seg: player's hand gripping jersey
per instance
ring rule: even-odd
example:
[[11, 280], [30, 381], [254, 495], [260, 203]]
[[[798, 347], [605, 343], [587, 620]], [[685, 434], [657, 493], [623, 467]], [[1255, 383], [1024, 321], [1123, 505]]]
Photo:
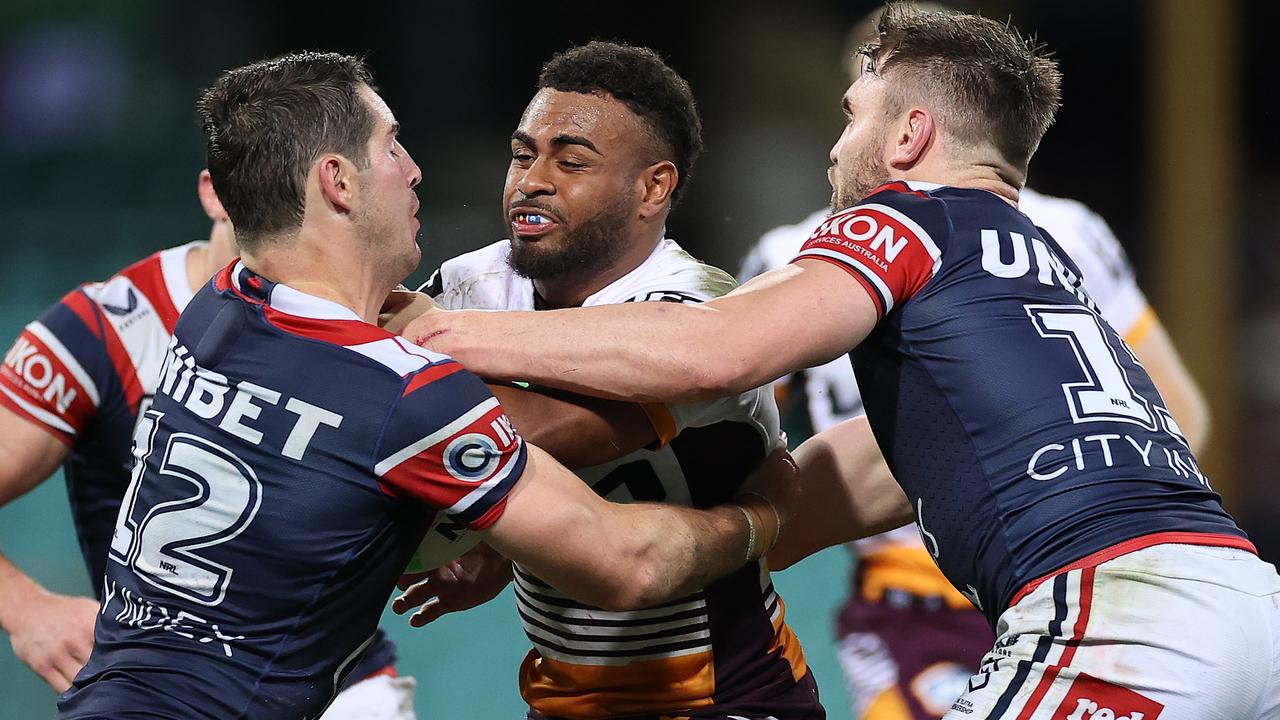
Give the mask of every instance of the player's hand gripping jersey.
[[893, 182], [857, 205], [822, 222], [797, 257], [837, 263], [871, 294], [882, 320], [851, 356], [871, 424], [888, 463], [915, 506], [923, 542], [952, 583], [974, 601], [992, 623], [1033, 581], [1082, 560], [1092, 561], [1169, 540], [1253, 549], [1223, 510], [1145, 372], [1081, 287], [1078, 269], [1056, 242], [1008, 203], [985, 191]]
[[[664, 714], [700, 717], [753, 713], [799, 718], [820, 717], [821, 710], [806, 678], [807, 665], [796, 637], [784, 621], [784, 608], [762, 563], [754, 563], [693, 595], [656, 608], [633, 612], [609, 612], [574, 602], [518, 566], [515, 570], [517, 611], [534, 647], [521, 667], [521, 692], [534, 710], [546, 716], [578, 719]], [[705, 508], [731, 499], [746, 476], [780, 440], [776, 408], [766, 388], [704, 405], [646, 407], [663, 444], [577, 473], [600, 494], [614, 501], [658, 501]], [[730, 276], [689, 256], [673, 241], [664, 239], [642, 265], [585, 300], [584, 306], [646, 301], [701, 302], [729, 291], [735, 284]], [[444, 263], [424, 289], [448, 309], [534, 310], [534, 291], [531, 281], [514, 273], [507, 262], [509, 242], [503, 241]]]
[[485, 529], [498, 518], [525, 465], [525, 447], [482, 382], [447, 358], [427, 352], [364, 322], [339, 305], [270, 282], [235, 262], [198, 293], [178, 323], [163, 366], [154, 403], [138, 423], [136, 467], [110, 545], [104, 600], [92, 657], [60, 704], [62, 718], [317, 718], [374, 638], [378, 617], [396, 580], [437, 511], [472, 529]]

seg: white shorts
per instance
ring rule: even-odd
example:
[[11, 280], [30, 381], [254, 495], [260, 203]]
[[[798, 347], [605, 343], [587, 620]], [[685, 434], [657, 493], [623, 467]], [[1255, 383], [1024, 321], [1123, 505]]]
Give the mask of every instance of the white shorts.
[[1280, 577], [1273, 566], [1240, 549], [1164, 543], [1127, 554], [1093, 567], [1061, 573], [1045, 581], [1000, 616], [995, 646], [944, 720], [1270, 720], [1280, 718]]
[[321, 717], [321, 720], [416, 720], [414, 705], [416, 682], [412, 677], [394, 677], [386, 675], [378, 675], [358, 682], [339, 693]]

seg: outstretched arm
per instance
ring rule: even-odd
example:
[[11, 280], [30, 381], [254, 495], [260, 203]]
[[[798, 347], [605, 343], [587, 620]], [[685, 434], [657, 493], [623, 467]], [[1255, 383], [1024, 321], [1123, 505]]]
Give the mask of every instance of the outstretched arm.
[[[543, 451], [529, 444], [528, 466], [522, 480], [510, 493], [504, 513], [486, 533], [491, 547], [577, 600], [609, 610], [628, 610], [650, 606], [686, 595], [762, 556], [774, 542], [790, 506], [795, 478], [788, 459], [775, 452], [747, 486], [758, 495], [741, 495], [736, 503], [705, 510], [647, 503], [621, 504], [605, 501]], [[769, 503], [782, 514], [775, 517]]]
[[527, 441], [543, 449], [568, 468], [575, 469], [597, 465], [617, 459], [654, 444], [659, 439], [646, 411], [639, 405], [569, 394], [561, 391], [545, 391], [525, 390], [509, 386], [489, 385], [490, 389], [499, 400], [508, 416]]
[[[50, 592], [0, 554], [0, 625], [9, 635], [15, 655], [56, 691], [62, 692], [69, 688], [72, 680], [89, 656], [93, 640], [93, 629], [99, 603], [89, 598], [65, 596]], [[5, 407], [0, 405], [0, 505], [4, 505], [31, 490], [50, 476], [67, 455], [68, 447], [40, 428]]]
[[410, 340], [453, 357], [478, 374], [496, 380], [519, 380], [594, 396], [636, 402], [696, 401], [735, 394], [764, 384], [790, 372], [825, 362], [851, 349], [868, 334], [878, 318], [871, 296], [837, 266], [816, 260], [803, 260], [762, 275], [727, 295], [702, 304], [640, 303], [541, 312], [428, 311], [410, 323], [404, 333]]
[[[489, 385], [490, 389], [527, 442], [545, 450], [568, 468], [588, 467], [611, 461], [653, 444], [658, 438], [647, 412], [638, 405], [568, 394], [557, 391], [532, 391], [509, 386]], [[471, 551], [437, 569], [402, 576], [398, 587], [405, 592], [394, 600], [393, 609], [399, 615], [417, 608], [409, 619], [410, 626], [421, 627], [448, 613], [468, 610], [494, 599], [512, 579], [511, 561], [482, 543]]]
[[914, 518], [910, 502], [890, 472], [871, 432], [866, 416], [847, 420], [807, 440], [794, 453], [803, 501], [793, 511], [788, 530], [768, 556], [770, 569], [784, 569], [822, 549], [890, 530], [910, 522]]

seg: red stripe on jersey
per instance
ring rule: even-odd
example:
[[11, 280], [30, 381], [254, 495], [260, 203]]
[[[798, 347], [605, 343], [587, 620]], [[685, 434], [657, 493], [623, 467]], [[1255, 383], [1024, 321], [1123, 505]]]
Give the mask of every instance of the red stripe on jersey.
[[797, 255], [796, 260], [814, 258], [848, 263], [855, 278], [860, 273], [866, 276], [863, 284], [872, 288], [875, 296], [880, 297], [887, 310], [912, 297], [932, 279], [937, 260], [937, 246], [919, 224], [899, 210], [875, 202], [873, 197], [864, 205], [859, 205], [825, 219], [816, 229]]
[[394, 337], [391, 333], [361, 320], [341, 319], [319, 319], [296, 316], [276, 310], [268, 305], [263, 305], [266, 319], [279, 329], [298, 335], [339, 345], [358, 345]]
[[98, 339], [102, 339], [102, 320], [96, 305], [79, 289], [70, 293], [62, 299], [62, 303], [76, 314], [84, 324], [87, 329]]
[[1138, 537], [1103, 549], [1055, 571], [1046, 574], [1026, 584], [1018, 591], [1008, 605], [1014, 606], [1043, 582], [1061, 573], [1079, 569], [1095, 567], [1103, 563], [1133, 552], [1162, 544], [1180, 544], [1217, 547], [1229, 547], [1243, 550], [1257, 555], [1257, 550], [1253, 543], [1244, 537], [1210, 533], [1186, 532], [1163, 532]]
[[923, 198], [928, 198], [927, 193], [912, 188], [904, 181], [895, 181], [884, 184], [868, 193], [868, 197], [883, 191], [891, 191], [914, 195]]
[[172, 333], [180, 313], [172, 301], [172, 296], [164, 279], [160, 254], [156, 253], [124, 270], [119, 274], [128, 278], [134, 285], [149, 301], [164, 325], [167, 332]]
[[416, 390], [442, 378], [463, 370], [462, 365], [454, 361], [450, 360], [426, 368], [415, 374], [407, 384], [403, 392], [402, 397], [410, 394]]
[[236, 289], [231, 277], [234, 267], [238, 264], [239, 260], [238, 258], [216, 273], [214, 277], [215, 289], [221, 292]]
[[[56, 353], [28, 327], [22, 331], [0, 366], [0, 385], [11, 395], [7, 398], [10, 406], [38, 424], [48, 426], [51, 432], [71, 436], [81, 431], [91, 422], [98, 409], [91, 395], [66, 363], [79, 363], [74, 356], [67, 358]], [[77, 368], [82, 373], [84, 368]]]
[[[515, 460], [521, 448], [520, 436], [497, 430], [497, 426], [502, 425], [505, 416], [500, 404], [459, 430], [427, 447], [389, 470], [381, 477], [380, 483], [388, 494], [413, 498], [437, 509], [448, 510], [485, 482], [508, 469]], [[496, 452], [479, 468], [468, 468], [475, 473], [463, 475], [459, 470], [456, 459], [449, 456], [451, 451], [457, 452], [461, 448], [451, 447], [455, 440], [474, 435], [486, 437]], [[470, 525], [478, 528], [483, 516]]]
[[122, 385], [128, 407], [137, 409], [145, 392], [131, 358], [114, 328], [109, 322], [103, 322], [103, 339], [109, 357]]

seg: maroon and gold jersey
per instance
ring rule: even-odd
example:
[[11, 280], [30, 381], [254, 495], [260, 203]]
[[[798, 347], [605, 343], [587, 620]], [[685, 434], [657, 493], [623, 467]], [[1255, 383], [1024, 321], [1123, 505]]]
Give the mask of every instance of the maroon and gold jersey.
[[[799, 643], [784, 619], [784, 608], [762, 563], [752, 563], [701, 591], [658, 607], [629, 612], [610, 612], [575, 602], [518, 566], [515, 572], [516, 607], [533, 646], [519, 673], [522, 694], [536, 713], [544, 717], [582, 719], [647, 716], [716, 717], [734, 716], [823, 717]], [[663, 502], [705, 508], [731, 500], [745, 478], [782, 439], [772, 393], [766, 388], [705, 404], [646, 407], [662, 444], [577, 473], [599, 494], [613, 501]], [[639, 267], [586, 299], [585, 306], [644, 301], [701, 302], [730, 291], [735, 283], [728, 274], [693, 259], [671, 240], [663, 240]], [[432, 280], [430, 291], [448, 309], [534, 309], [532, 281], [517, 275], [507, 263], [508, 243], [504, 241], [446, 262]]]

